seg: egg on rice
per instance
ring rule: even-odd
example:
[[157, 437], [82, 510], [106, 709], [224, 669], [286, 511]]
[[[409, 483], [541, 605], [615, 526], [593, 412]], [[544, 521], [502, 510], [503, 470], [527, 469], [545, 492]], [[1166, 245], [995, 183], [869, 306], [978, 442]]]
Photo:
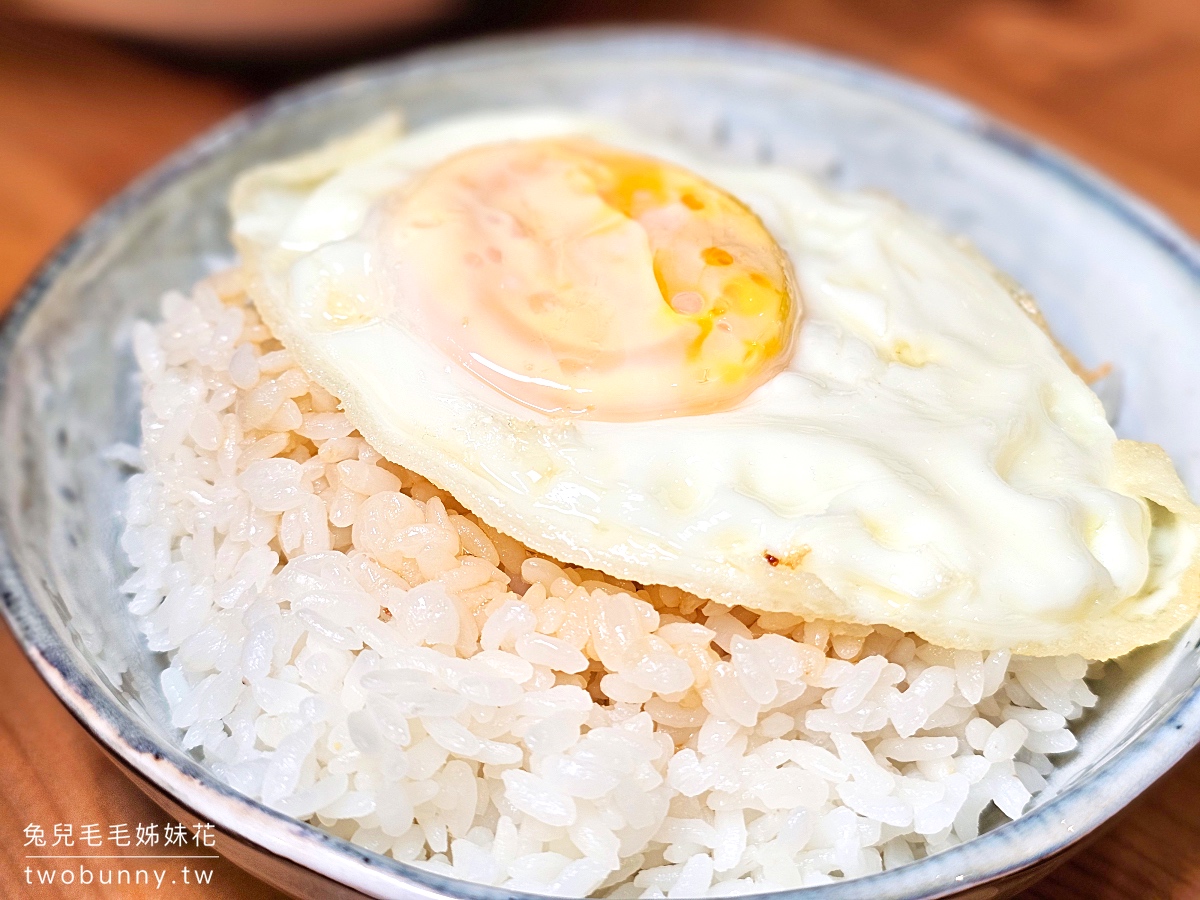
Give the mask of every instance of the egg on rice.
[[612, 123], [568, 112], [521, 110], [459, 117], [406, 135], [391, 117], [314, 152], [245, 172], [231, 194], [237, 267], [163, 300], [161, 322], [138, 324], [133, 341], [143, 379], [142, 471], [131, 479], [123, 544], [136, 570], [125, 587], [150, 648], [170, 654], [161, 683], [182, 742], [237, 790], [376, 852], [476, 883], [560, 896], [689, 897], [797, 888], [889, 869], [975, 836], [987, 808], [1018, 817], [1076, 743], [1070, 726], [1095, 705], [1100, 662], [1165, 638], [1196, 615], [1199, 515], [1161, 449], [1116, 438], [1096, 397], [1042, 327], [1034, 307], [974, 252], [885, 197], [836, 193], [784, 168], [720, 166]]

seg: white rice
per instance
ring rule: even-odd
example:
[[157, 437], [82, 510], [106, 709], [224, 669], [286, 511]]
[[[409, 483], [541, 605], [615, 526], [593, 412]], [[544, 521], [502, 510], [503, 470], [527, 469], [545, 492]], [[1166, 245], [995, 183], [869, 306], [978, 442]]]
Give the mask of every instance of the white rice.
[[307, 379], [246, 303], [234, 273], [163, 298], [161, 325], [137, 324], [133, 343], [144, 381], [142, 469], [130, 479], [123, 545], [136, 571], [124, 586], [150, 647], [170, 656], [161, 683], [182, 744], [244, 794], [364, 847], [450, 876], [512, 889], [564, 896], [655, 897], [717, 896], [820, 884], [895, 867], [978, 835], [980, 816], [990, 805], [1015, 818], [1045, 786], [1053, 755], [1076, 746], [1068, 724], [1096, 702], [1082, 658], [1037, 659], [943, 649], [898, 631], [730, 609], [669, 588], [643, 587], [548, 561], [482, 524], [427, 481], [383, 460], [352, 428], [333, 397]]

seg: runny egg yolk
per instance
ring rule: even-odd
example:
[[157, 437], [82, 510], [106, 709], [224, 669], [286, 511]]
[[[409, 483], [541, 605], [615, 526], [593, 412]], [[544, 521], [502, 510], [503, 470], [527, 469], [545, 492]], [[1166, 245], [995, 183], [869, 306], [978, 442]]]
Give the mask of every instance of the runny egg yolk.
[[799, 310], [786, 257], [757, 216], [730, 194], [681, 167], [578, 137], [510, 142], [480, 147], [445, 160], [387, 201], [381, 219], [385, 263], [399, 315], [477, 378], [523, 405], [550, 414], [573, 414], [605, 420], [641, 420], [718, 411], [736, 404], [785, 366]]

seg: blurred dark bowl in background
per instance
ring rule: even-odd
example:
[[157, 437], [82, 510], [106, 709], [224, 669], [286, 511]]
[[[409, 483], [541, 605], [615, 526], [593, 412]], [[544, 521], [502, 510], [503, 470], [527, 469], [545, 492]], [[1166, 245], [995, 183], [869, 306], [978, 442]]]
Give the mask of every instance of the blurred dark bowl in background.
[[[380, 33], [398, 34], [407, 31], [421, 31], [460, 16], [469, 10], [477, 12], [486, 4], [469, 0], [14, 0], [10, 8], [27, 17], [100, 31], [133, 39], [180, 46], [195, 50], [237, 54], [250, 51], [281, 55], [303, 50], [325, 51], [376, 39]], [[485, 5], [503, 7], [505, 0]]]

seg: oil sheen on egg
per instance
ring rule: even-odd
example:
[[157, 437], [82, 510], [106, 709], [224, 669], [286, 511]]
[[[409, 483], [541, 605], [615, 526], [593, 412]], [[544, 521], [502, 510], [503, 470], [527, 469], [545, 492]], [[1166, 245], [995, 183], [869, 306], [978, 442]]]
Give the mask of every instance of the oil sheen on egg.
[[722, 602], [816, 618], [896, 626], [946, 646], [1106, 658], [1166, 637], [1197, 613], [1200, 517], [1161, 448], [1116, 439], [1096, 398], [983, 260], [886, 198], [833, 193], [793, 170], [713, 164], [608, 122], [568, 113], [519, 111], [462, 117], [405, 135], [388, 119], [310, 154], [251, 170], [233, 191], [234, 236], [262, 317], [314, 378], [339, 397], [352, 421], [379, 452], [439, 483], [484, 520], [542, 553], [632, 580], [673, 585]]

